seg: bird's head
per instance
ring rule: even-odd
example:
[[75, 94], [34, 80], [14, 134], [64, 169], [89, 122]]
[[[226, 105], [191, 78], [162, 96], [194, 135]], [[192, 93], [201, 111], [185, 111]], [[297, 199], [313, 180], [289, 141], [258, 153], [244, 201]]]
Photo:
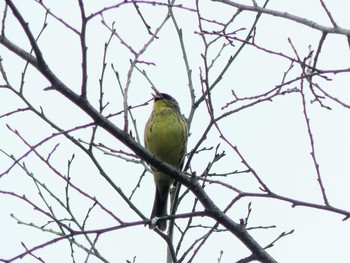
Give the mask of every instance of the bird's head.
[[156, 93], [158, 94], [153, 94], [154, 101], [154, 105], [153, 110], [157, 110], [164, 107], [169, 107], [175, 110], [180, 113], [180, 110], [178, 102], [171, 96], [169, 94], [163, 93]]

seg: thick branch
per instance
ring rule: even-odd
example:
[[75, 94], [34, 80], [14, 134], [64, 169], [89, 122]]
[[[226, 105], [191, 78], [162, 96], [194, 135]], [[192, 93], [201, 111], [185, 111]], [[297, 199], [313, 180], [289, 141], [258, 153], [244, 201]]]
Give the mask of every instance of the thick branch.
[[242, 241], [257, 258], [263, 262], [276, 262], [249, 234], [243, 226], [234, 222], [217, 207], [197, 181], [195, 177], [189, 177], [180, 172], [170, 165], [165, 163], [158, 158], [155, 157], [137, 142], [127, 133], [117, 127], [105, 117], [86, 100], [74, 92], [58, 79], [54, 73], [47, 67], [45, 63], [38, 63], [37, 59], [28, 53], [18, 47], [4, 37], [3, 35], [0, 39], [0, 43], [2, 44], [19, 56], [27, 61], [37, 69], [51, 83], [52, 87], [74, 103], [79, 107], [94, 120], [96, 124], [103, 128], [133, 151], [139, 156], [153, 166], [166, 173], [177, 181], [189, 188], [203, 205], [209, 216], [229, 230]]
[[208, 215], [222, 225], [241, 240], [254, 255], [259, 260], [263, 262], [276, 262], [249, 234], [244, 225], [236, 223], [217, 207], [198, 182], [196, 177], [190, 177], [179, 171], [170, 165], [162, 161], [154, 156], [131, 137], [128, 132], [120, 129], [111, 122], [90, 104], [83, 95], [81, 96], [74, 92], [61, 81], [50, 69], [46, 64], [40, 49], [37, 44], [27, 24], [11, 0], [6, 0], [9, 6], [25, 32], [35, 53], [35, 57], [15, 45], [4, 36], [0, 36], [0, 42], [14, 53], [30, 63], [34, 67], [51, 83], [52, 87], [75, 104], [94, 120], [95, 123], [104, 129], [133, 151], [140, 157], [155, 167], [169, 175], [192, 191], [204, 207]]

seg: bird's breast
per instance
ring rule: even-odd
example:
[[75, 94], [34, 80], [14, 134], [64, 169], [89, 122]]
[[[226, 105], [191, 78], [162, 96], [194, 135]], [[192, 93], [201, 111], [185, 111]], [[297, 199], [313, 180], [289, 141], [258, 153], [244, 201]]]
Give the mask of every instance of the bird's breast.
[[184, 153], [185, 141], [187, 137], [187, 133], [186, 128], [180, 116], [169, 109], [165, 109], [152, 114], [153, 115], [147, 124], [147, 131], [145, 135], [145, 139], [146, 147], [153, 153], [168, 163], [176, 166]]

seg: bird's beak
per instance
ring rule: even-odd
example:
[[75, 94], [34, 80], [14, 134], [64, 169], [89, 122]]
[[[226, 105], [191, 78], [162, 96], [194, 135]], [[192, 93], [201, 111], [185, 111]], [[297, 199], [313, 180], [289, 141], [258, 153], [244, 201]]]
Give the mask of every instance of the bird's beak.
[[161, 98], [161, 95], [158, 93], [152, 93], [153, 100], [154, 99]]

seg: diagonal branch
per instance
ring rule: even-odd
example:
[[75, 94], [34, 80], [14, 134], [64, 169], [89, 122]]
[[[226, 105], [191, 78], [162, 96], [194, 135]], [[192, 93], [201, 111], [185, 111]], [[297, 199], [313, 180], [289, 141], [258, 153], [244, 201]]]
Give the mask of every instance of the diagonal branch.
[[276, 262], [250, 235], [247, 230], [239, 224], [235, 222], [220, 210], [200, 185], [195, 178], [186, 175], [153, 155], [138, 143], [127, 133], [116, 126], [91, 105], [88, 101], [84, 100], [63, 83], [48, 67], [44, 67], [36, 58], [14, 45], [4, 37], [0, 38], [0, 42], [11, 50], [16, 54], [26, 59], [44, 76], [51, 82], [53, 88], [70, 100], [94, 120], [96, 124], [100, 126], [113, 136], [132, 150], [140, 157], [153, 166], [166, 173], [171, 177], [191, 190], [199, 200], [207, 211], [208, 215], [226, 228], [243, 242], [257, 258], [264, 262]]
[[[26, 34], [35, 52], [36, 58], [15, 46], [9, 41], [6, 42], [4, 37], [0, 38], [0, 42], [11, 50], [16, 54], [24, 58], [38, 70], [51, 84], [53, 89], [59, 92], [82, 110], [95, 121], [94, 122], [121, 142], [154, 167], [167, 174], [171, 177], [191, 190], [205, 208], [207, 215], [221, 224], [245, 244], [250, 251], [255, 255], [258, 260], [265, 262], [276, 262], [256, 241], [241, 224], [235, 222], [222, 211], [218, 207], [203, 189], [195, 177], [190, 177], [174, 168], [174, 167], [157, 158], [138, 143], [134, 139], [128, 132], [117, 127], [104, 116], [86, 100], [74, 92], [59, 79], [50, 69], [46, 64], [39, 48], [35, 42], [33, 36], [23, 18], [10, 0], [6, 0]], [[151, 39], [140, 52], [141, 55], [145, 49], [153, 39]]]
[[306, 19], [286, 12], [276, 11], [278, 10], [273, 10], [261, 7], [257, 5], [251, 6], [238, 3], [228, 0], [211, 0], [214, 2], [218, 2], [231, 6], [235, 7], [241, 10], [249, 11], [254, 12], [280, 17], [302, 24], [309, 27], [323, 32], [324, 33], [337, 34], [344, 35], [348, 37], [350, 37], [350, 30], [339, 27], [329, 27], [321, 25], [311, 20]]

